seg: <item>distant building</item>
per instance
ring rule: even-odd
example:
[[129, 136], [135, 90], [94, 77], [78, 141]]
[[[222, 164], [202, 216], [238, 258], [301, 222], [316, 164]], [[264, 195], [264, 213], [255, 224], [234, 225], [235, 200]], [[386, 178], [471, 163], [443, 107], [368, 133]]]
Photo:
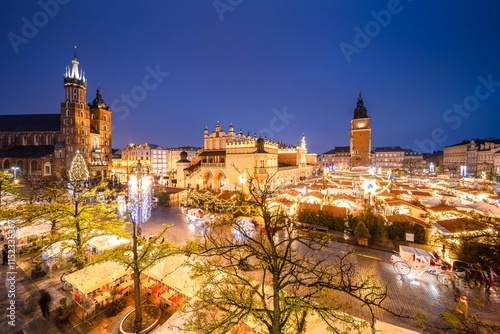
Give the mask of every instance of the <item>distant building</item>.
[[101, 88], [97, 88], [96, 96], [92, 102], [87, 104], [86, 99], [87, 80], [82, 69], [79, 69], [75, 50], [75, 56], [72, 61], [72, 65], [67, 67], [64, 77], [64, 101], [60, 104], [60, 114], [0, 115], [0, 169], [9, 170], [13, 167], [17, 167], [19, 173], [50, 175], [54, 168], [69, 169], [71, 162], [78, 150], [88, 163], [90, 176], [107, 176], [111, 167], [111, 111], [109, 106], [104, 102]]
[[171, 174], [176, 172], [176, 163], [180, 158], [181, 152], [186, 151], [189, 158], [197, 154], [200, 148], [190, 146], [175, 148], [165, 148], [159, 145], [146, 143], [140, 144], [131, 143], [126, 147], [121, 149], [121, 155], [119, 163], [117, 159], [116, 163], [121, 167], [114, 170], [115, 175], [119, 176], [121, 182], [127, 182], [128, 176], [139, 161], [144, 166], [148, 166], [152, 175], [156, 177], [156, 182], [169, 186], [174, 184], [175, 175]]
[[323, 169], [349, 169], [350, 165], [350, 146], [337, 146], [331, 150], [320, 155], [319, 159], [320, 163], [319, 165]]
[[465, 140], [457, 144], [444, 147], [443, 150], [443, 163], [445, 168], [455, 171], [459, 171], [462, 167], [466, 167], [467, 173], [469, 175], [476, 176], [478, 172], [493, 170], [495, 165], [495, 155], [500, 149], [500, 139], [496, 139], [493, 137], [480, 139]]
[[354, 115], [351, 121], [350, 140], [350, 146], [351, 168], [361, 166], [371, 166], [371, 137], [370, 118], [367, 113], [367, 109], [364, 105], [363, 99], [361, 96], [361, 90], [360, 90], [357, 102], [357, 106], [354, 111]]
[[[399, 169], [409, 168], [411, 164], [411, 166], [414, 170], [418, 170], [424, 168], [423, 156], [422, 153], [414, 151], [411, 149], [404, 149], [399, 146], [392, 146], [388, 147], [377, 147], [373, 149], [372, 154], [372, 163], [373, 167], [377, 168], [381, 168], [382, 170]], [[413, 161], [413, 163], [408, 163], [404, 161]]]
[[431, 165], [435, 167], [433, 168], [442, 167], [443, 165], [443, 151], [439, 150], [440, 151], [435, 151], [432, 153], [424, 153], [423, 155], [423, 159], [425, 163], [425, 167], [428, 171], [431, 166]]
[[230, 125], [227, 133], [221, 129], [218, 121], [214, 131], [209, 134], [208, 129], [204, 129], [204, 148], [189, 161], [186, 153], [177, 164], [183, 165], [177, 171], [177, 187], [187, 187], [201, 189], [219, 189], [225, 186], [229, 189], [244, 186], [243, 178], [252, 176], [261, 181], [273, 174], [273, 182], [277, 185], [297, 182], [302, 178], [310, 177], [314, 172], [317, 155], [313, 153], [308, 153], [304, 135], [296, 146], [277, 142], [269, 139], [255, 136], [244, 135], [241, 130], [235, 134], [233, 125]]

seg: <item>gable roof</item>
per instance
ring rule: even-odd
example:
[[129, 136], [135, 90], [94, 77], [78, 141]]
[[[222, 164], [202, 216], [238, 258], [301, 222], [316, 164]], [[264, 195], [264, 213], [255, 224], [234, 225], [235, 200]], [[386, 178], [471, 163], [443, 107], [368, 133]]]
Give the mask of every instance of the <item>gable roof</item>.
[[17, 132], [40, 131], [48, 131], [52, 132], [56, 131], [60, 131], [60, 114], [23, 114], [19, 115], [0, 115], [0, 132]]
[[39, 146], [31, 145], [25, 146], [16, 146], [8, 148], [4, 150], [0, 151], [0, 158], [40, 158], [53, 153], [54, 151], [54, 145], [37, 145]]

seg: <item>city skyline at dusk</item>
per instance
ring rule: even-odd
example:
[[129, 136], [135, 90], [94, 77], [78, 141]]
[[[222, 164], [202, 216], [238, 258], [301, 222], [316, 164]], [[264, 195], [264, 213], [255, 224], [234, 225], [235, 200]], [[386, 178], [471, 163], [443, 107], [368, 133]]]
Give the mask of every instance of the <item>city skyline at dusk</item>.
[[99, 85], [103, 91], [103, 99], [111, 108], [113, 120], [113, 148], [121, 148], [132, 142], [148, 142], [170, 147], [186, 145], [202, 146], [202, 131], [206, 125], [212, 132], [218, 120], [225, 131], [232, 122], [236, 131], [259, 133], [290, 144], [296, 144], [304, 132], [309, 150], [320, 154], [336, 146], [348, 145], [350, 123], [360, 88], [372, 123], [372, 146], [400, 146], [427, 152], [471, 138], [500, 137], [495, 118], [500, 98], [500, 67], [497, 60], [499, 46], [494, 41], [500, 24], [493, 19], [499, 5], [493, 2], [474, 4], [459, 2], [451, 6], [440, 4], [427, 5], [410, 1], [395, 1], [335, 3], [274, 2], [270, 3], [235, 2], [224, 6], [217, 2], [191, 3], [172, 2], [151, 7], [129, 4], [118, 7], [107, 3], [89, 6], [74, 2], [48, 2], [42, 4], [4, 4], [4, 12], [10, 15], [2, 20], [3, 42], [1, 95], [5, 114], [58, 113], [63, 97], [63, 73], [73, 58], [73, 44], [77, 43], [78, 60], [88, 80], [87, 102], [91, 102]]

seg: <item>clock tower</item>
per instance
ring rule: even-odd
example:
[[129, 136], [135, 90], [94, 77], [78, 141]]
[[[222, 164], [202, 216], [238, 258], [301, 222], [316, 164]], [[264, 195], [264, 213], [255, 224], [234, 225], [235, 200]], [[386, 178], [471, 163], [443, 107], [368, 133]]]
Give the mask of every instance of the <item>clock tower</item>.
[[361, 90], [360, 90], [357, 102], [357, 106], [354, 111], [354, 115], [351, 121], [350, 140], [351, 167], [364, 166], [371, 166], [371, 161], [370, 157], [371, 149], [371, 137], [370, 118], [367, 114], [367, 110], [364, 106], [363, 98], [361, 96]]

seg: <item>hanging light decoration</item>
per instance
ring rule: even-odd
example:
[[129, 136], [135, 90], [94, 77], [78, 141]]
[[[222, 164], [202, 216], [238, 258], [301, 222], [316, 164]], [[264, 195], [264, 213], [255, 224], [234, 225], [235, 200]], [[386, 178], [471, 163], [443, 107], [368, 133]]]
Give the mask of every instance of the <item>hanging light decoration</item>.
[[151, 175], [145, 173], [139, 163], [135, 174], [130, 175], [128, 186], [128, 192], [130, 207], [130, 214], [132, 219], [138, 224], [145, 222], [151, 217], [151, 206], [152, 194], [151, 196], [152, 180]]

